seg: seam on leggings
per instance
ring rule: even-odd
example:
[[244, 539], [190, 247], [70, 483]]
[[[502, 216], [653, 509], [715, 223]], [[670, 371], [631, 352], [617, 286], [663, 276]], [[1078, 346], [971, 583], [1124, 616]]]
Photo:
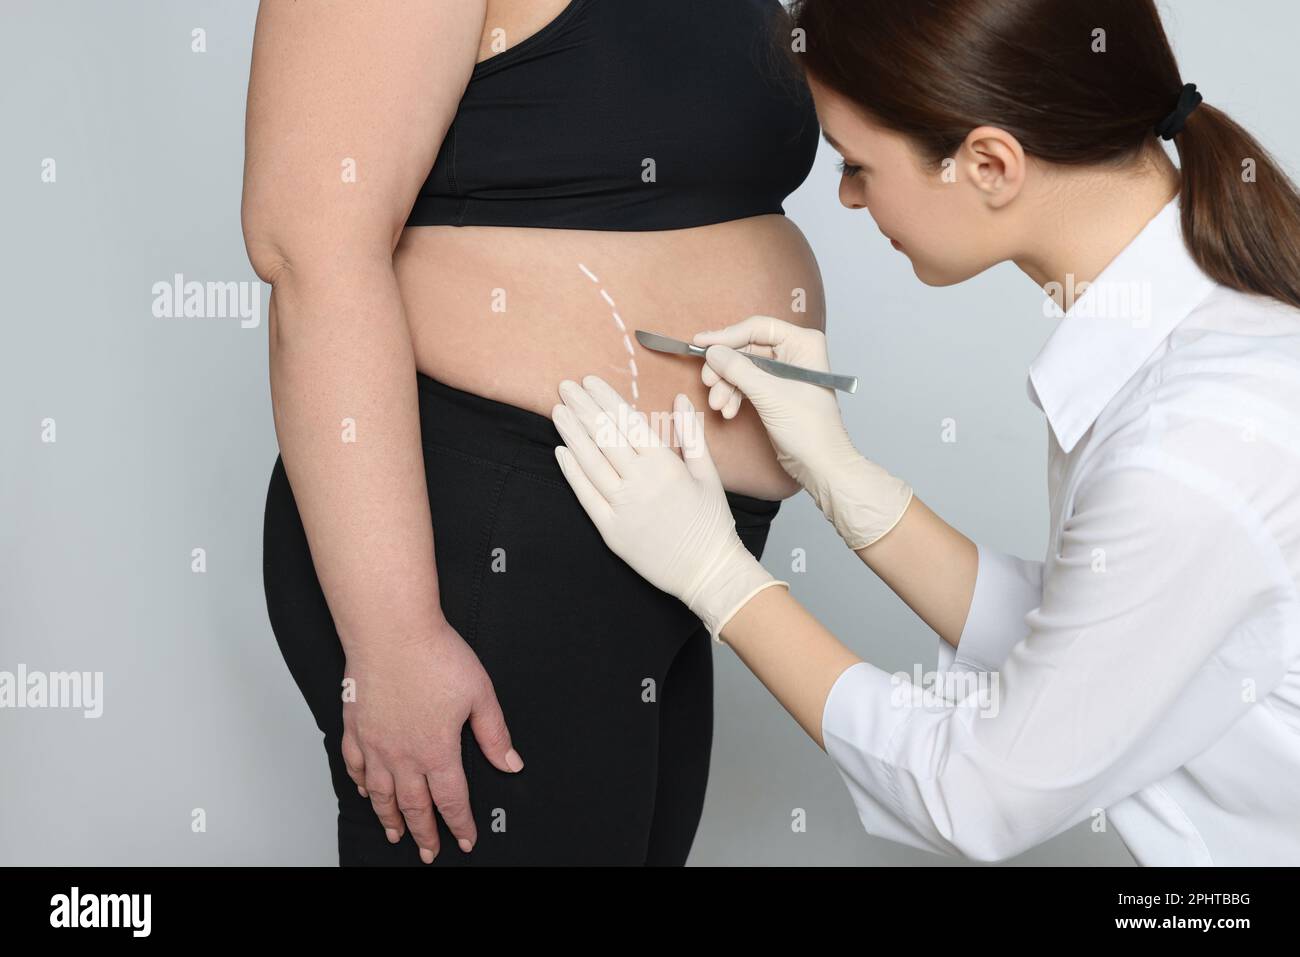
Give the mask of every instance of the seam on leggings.
[[553, 481], [526, 469], [522, 469], [516, 466], [511, 466], [512, 472], [522, 478], [542, 484], [546, 486], [564, 491], [572, 491], [571, 487], [566, 483]]
[[[489, 467], [498, 470], [508, 470], [530, 480], [561, 490], [569, 490], [570, 486], [565, 483], [548, 479], [516, 465], [514, 459], [508, 463], [489, 459], [466, 452], [458, 448], [447, 446], [440, 443], [425, 440], [422, 443], [425, 448], [436, 450], [441, 453], [446, 453], [473, 463]], [[516, 451], [516, 458], [520, 452]]]

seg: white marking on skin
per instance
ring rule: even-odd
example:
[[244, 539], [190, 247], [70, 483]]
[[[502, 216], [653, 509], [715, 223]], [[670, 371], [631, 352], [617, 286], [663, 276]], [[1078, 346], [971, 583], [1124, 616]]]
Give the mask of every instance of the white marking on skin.
[[[619, 332], [623, 334], [623, 345], [627, 348], [629, 356], [636, 356], [636, 349], [632, 345], [632, 339], [628, 338], [628, 326], [624, 324], [623, 319], [614, 303], [614, 297], [602, 289], [601, 298], [610, 306], [615, 325], [619, 327]], [[637, 406], [636, 400], [641, 397], [641, 390], [637, 388], [637, 366], [636, 359], [628, 359], [628, 368], [632, 376], [632, 412], [636, 411]], [[582, 270], [582, 274], [597, 286], [602, 285], [595, 274], [582, 263], [578, 263], [577, 268]]]

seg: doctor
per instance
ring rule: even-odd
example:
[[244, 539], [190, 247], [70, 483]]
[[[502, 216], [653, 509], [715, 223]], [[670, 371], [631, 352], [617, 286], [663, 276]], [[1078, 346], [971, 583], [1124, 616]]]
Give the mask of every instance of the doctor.
[[[932, 512], [907, 484], [859, 452], [845, 429], [833, 391], [768, 375], [737, 350], [829, 371], [824, 334], [762, 316], [694, 337], [709, 348], [702, 374], [712, 408], [734, 418], [743, 396], [758, 410], [782, 465], [808, 492], [850, 549], [939, 635], [940, 670], [949, 680], [923, 690], [856, 657], [740, 544], [694, 408], [679, 394], [670, 436], [662, 435], [598, 376], [561, 384], [552, 419], [565, 442], [555, 452], [571, 486], [610, 548], [649, 581], [684, 601], [746, 664], [837, 766], [867, 832], [931, 851], [991, 862], [1015, 855], [1086, 819], [1116, 830], [1140, 864], [1300, 864], [1300, 197], [1259, 145], [1182, 80], [1152, 0], [942, 0], [799, 0], [792, 11], [807, 45], [801, 59], [827, 140], [843, 157], [840, 201], [867, 211], [927, 285], [952, 285], [1009, 259], [1057, 300], [1065, 314], [1029, 370], [1028, 395], [1048, 418], [1051, 537], [1044, 561], [1024, 561], [974, 544]], [[1182, 169], [1171, 164], [1159, 139], [1175, 141]]]

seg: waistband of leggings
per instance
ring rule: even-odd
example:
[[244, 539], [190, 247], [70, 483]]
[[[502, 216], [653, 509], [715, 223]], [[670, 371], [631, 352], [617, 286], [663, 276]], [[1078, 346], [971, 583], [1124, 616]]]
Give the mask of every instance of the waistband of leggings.
[[[422, 438], [425, 442], [458, 450], [470, 455], [527, 472], [567, 486], [567, 481], [554, 454], [554, 448], [564, 441], [550, 418], [525, 409], [459, 389], [417, 371]], [[777, 512], [782, 502], [741, 494], [727, 490], [725, 494], [739, 526], [746, 519], [752, 519], [753, 524], [766, 524]]]

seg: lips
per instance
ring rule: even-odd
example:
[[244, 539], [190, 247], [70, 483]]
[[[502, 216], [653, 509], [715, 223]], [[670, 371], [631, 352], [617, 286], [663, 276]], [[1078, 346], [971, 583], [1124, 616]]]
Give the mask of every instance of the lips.
[[890, 238], [890, 242], [894, 249], [901, 251], [902, 247], [896, 240]]

